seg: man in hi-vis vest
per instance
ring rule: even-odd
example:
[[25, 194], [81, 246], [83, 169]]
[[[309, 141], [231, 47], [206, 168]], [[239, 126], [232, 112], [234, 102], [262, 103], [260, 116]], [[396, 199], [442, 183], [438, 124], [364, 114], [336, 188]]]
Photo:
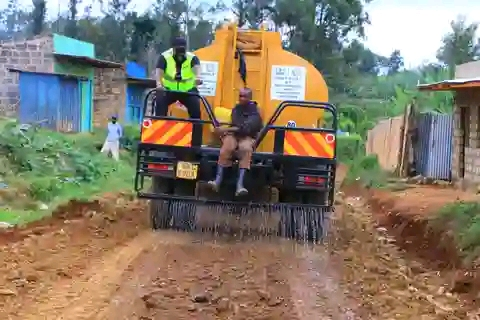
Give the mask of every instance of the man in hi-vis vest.
[[155, 116], [166, 116], [167, 114], [169, 105], [178, 101], [186, 107], [191, 118], [197, 119], [201, 119], [200, 106], [200, 101], [197, 96], [180, 94], [172, 91], [189, 92], [198, 92], [197, 86], [203, 84], [199, 77], [200, 73], [200, 60], [192, 53], [186, 51], [186, 39], [177, 36], [172, 43], [172, 48], [162, 53], [159, 58], [156, 67], [157, 90], [156, 95]]

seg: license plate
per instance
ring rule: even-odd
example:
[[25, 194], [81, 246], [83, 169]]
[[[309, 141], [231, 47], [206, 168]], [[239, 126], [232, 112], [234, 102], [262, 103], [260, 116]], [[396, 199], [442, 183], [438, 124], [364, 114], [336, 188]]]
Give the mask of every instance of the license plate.
[[198, 165], [187, 162], [183, 162], [181, 161], [177, 163], [176, 176], [177, 178], [181, 179], [194, 180], [197, 178], [198, 170]]

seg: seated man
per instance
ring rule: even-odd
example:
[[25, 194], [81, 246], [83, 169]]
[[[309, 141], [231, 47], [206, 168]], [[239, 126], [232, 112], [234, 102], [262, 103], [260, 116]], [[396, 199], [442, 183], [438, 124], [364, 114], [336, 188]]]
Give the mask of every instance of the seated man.
[[216, 132], [221, 138], [222, 144], [219, 157], [216, 176], [215, 180], [208, 182], [217, 192], [222, 181], [224, 168], [232, 166], [232, 155], [238, 148], [239, 166], [239, 175], [237, 180], [236, 191], [237, 196], [248, 194], [247, 190], [244, 186], [244, 178], [246, 171], [250, 169], [250, 164], [256, 137], [263, 126], [262, 119], [256, 102], [252, 101], [252, 90], [247, 88], [240, 89], [239, 102], [232, 111], [231, 120], [231, 127], [224, 127], [216, 128]]

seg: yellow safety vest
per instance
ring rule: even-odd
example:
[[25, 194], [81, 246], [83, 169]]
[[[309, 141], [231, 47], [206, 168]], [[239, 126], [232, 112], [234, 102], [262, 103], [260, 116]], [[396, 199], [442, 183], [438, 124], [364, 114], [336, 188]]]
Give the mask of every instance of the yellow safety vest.
[[195, 55], [193, 53], [189, 52], [186, 53], [186, 59], [183, 63], [181, 69], [181, 80], [179, 81], [175, 80], [176, 71], [176, 62], [173, 53], [173, 49], [170, 49], [162, 53], [165, 59], [166, 63], [166, 68], [162, 82], [166, 89], [171, 90], [186, 92], [194, 88], [195, 86], [195, 75], [191, 67], [192, 60]]

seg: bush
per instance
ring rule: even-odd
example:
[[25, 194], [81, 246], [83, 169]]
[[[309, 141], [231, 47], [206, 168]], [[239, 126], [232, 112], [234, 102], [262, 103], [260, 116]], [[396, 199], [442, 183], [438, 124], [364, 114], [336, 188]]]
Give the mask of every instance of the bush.
[[131, 152], [136, 153], [138, 144], [140, 140], [140, 129], [139, 125], [130, 125], [124, 127], [124, 134], [120, 142], [122, 148]]
[[79, 144], [75, 143], [75, 139], [68, 139], [68, 136], [44, 130], [37, 126], [31, 126], [19, 125], [11, 121], [0, 130], [0, 156], [4, 157], [8, 160], [8, 164], [13, 173], [19, 174], [33, 172], [39, 176], [44, 176], [55, 177], [61, 180], [68, 177], [82, 181], [91, 181], [102, 176], [101, 168], [102, 166], [98, 159], [91, 157], [91, 153], [95, 150], [92, 146], [92, 142], [85, 146], [80, 148]]
[[48, 202], [52, 200], [59, 195], [62, 189], [63, 181], [59, 180], [55, 177], [41, 177], [34, 180], [30, 184], [29, 191], [30, 197], [34, 199], [39, 201]]
[[354, 134], [352, 135], [337, 135], [337, 158], [340, 162], [345, 163], [349, 163], [356, 159], [360, 156], [364, 156], [365, 152], [365, 145], [363, 140], [360, 135]]
[[[44, 202], [49, 202], [61, 195], [74, 196], [88, 190], [93, 190], [100, 181], [106, 184], [106, 178], [111, 179], [112, 173], [117, 173], [119, 169], [127, 169], [131, 167], [126, 163], [116, 163], [99, 152], [97, 145], [102, 143], [105, 138], [104, 132], [98, 133], [63, 134], [46, 130], [37, 125], [20, 125], [14, 121], [0, 121], [0, 174], [1, 182], [6, 184], [9, 189], [18, 188], [25, 189], [25, 193], [32, 199]], [[133, 133], [127, 137], [135, 136]], [[129, 176], [121, 179], [126, 180]]]
[[430, 226], [437, 230], [445, 230], [447, 228], [453, 231], [453, 236], [456, 244], [462, 256], [470, 262], [480, 256], [480, 203], [472, 201], [459, 201], [445, 205], [435, 217], [430, 220]]
[[361, 183], [364, 187], [373, 188], [381, 188], [386, 186], [388, 181], [388, 175], [381, 168], [379, 164], [378, 159], [376, 155], [367, 155], [365, 156], [359, 156], [353, 161], [351, 163], [349, 167], [349, 171], [345, 179], [345, 184], [350, 184], [356, 182]]

